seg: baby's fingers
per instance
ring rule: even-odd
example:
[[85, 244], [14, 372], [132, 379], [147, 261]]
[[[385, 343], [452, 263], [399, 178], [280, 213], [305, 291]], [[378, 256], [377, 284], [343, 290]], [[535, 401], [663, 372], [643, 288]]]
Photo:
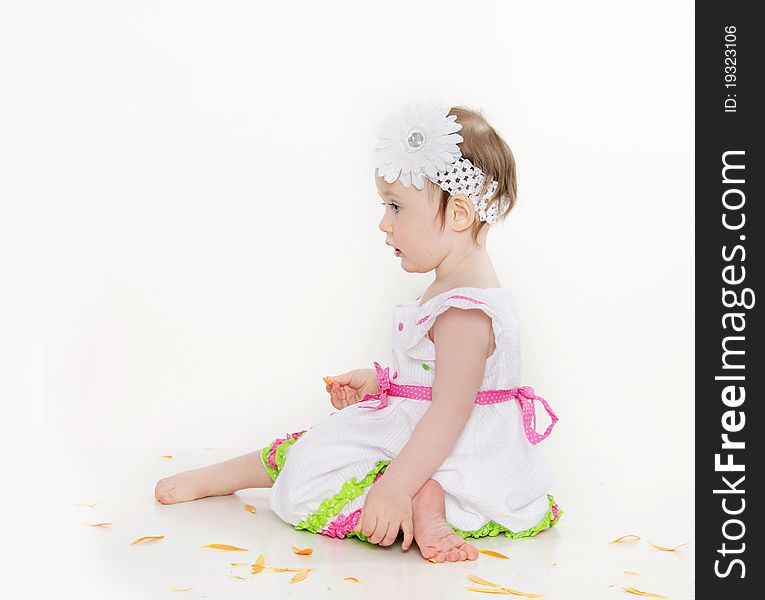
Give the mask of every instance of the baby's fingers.
[[375, 530], [369, 537], [368, 541], [374, 544], [378, 544], [386, 537], [386, 533], [392, 529], [392, 525], [385, 520], [381, 519], [377, 519], [377, 524]]
[[389, 524], [387, 530], [386, 534], [380, 543], [380, 545], [385, 547], [389, 546], [393, 544], [397, 538], [400, 529], [400, 525], [395, 524], [395, 521]]
[[410, 547], [413, 540], [413, 526], [411, 518], [405, 518], [401, 525], [401, 529], [403, 530], [404, 538], [402, 544], [402, 550], [406, 551]]
[[370, 536], [375, 530], [377, 522], [376, 516], [364, 513], [367, 511], [362, 511], [361, 517], [355, 531], [362, 533], [365, 536]]
[[337, 391], [337, 384], [333, 383], [330, 388], [329, 391], [331, 399], [331, 403], [334, 407], [338, 409], [342, 409], [343, 405], [341, 400]]

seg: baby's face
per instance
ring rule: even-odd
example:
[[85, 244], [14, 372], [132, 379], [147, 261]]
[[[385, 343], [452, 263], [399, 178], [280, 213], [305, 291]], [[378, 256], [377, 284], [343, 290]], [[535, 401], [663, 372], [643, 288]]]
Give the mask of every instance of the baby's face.
[[396, 249], [400, 250], [401, 266], [405, 271], [424, 273], [434, 270], [446, 256], [445, 237], [446, 229], [442, 232], [439, 226], [438, 215], [438, 196], [436, 186], [426, 179], [424, 188], [420, 191], [412, 184], [406, 189], [398, 179], [392, 183], [387, 182], [375, 172], [375, 182], [378, 193], [385, 204], [383, 216], [379, 224], [379, 229], [385, 233], [385, 242], [392, 246], [391, 253]]

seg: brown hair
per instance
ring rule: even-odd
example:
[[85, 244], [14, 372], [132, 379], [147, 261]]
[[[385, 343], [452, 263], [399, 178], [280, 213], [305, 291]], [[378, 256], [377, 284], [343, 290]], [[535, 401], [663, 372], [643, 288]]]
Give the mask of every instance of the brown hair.
[[[457, 133], [464, 138], [459, 145], [462, 156], [481, 169], [485, 175], [480, 195], [485, 194], [492, 180], [496, 180], [498, 185], [494, 194], [489, 200], [487, 207], [497, 203], [503, 195], [508, 196], [509, 202], [506, 210], [498, 215], [498, 221], [504, 220], [515, 205], [517, 194], [516, 164], [512, 153], [507, 143], [488, 122], [481, 111], [475, 111], [463, 106], [452, 107], [449, 114], [457, 117], [456, 122], [463, 126]], [[438, 212], [442, 232], [445, 225], [445, 216], [450, 194], [435, 184], [429, 181], [440, 203]], [[484, 226], [489, 226], [488, 222], [476, 220], [472, 228], [472, 242], [477, 243], [478, 234]]]

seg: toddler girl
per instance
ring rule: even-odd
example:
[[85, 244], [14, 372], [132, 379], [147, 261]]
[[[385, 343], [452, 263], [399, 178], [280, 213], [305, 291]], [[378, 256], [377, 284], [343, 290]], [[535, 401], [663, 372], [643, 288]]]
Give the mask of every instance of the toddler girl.
[[[547, 403], [528, 386], [519, 387], [519, 327], [510, 292], [501, 286], [485, 246], [488, 227], [507, 216], [516, 199], [515, 161], [509, 147], [480, 114], [462, 107], [449, 109], [429, 102], [391, 116], [381, 128], [375, 154], [375, 184], [386, 208], [379, 227], [407, 273], [435, 272], [434, 282], [414, 301], [395, 305], [392, 324], [393, 354], [390, 368], [359, 369], [324, 379], [336, 412], [311, 428], [278, 438], [259, 451], [158, 481], [155, 498], [166, 504], [231, 493], [245, 488], [271, 487], [270, 506], [280, 518], [297, 528], [338, 538], [352, 537], [389, 547], [402, 531], [404, 551], [415, 540], [423, 557], [439, 561], [475, 560], [479, 552], [465, 539], [503, 534], [514, 538], [534, 535], [556, 524], [562, 512], [548, 491], [555, 481], [535, 445], [549, 435], [558, 418]], [[544, 434], [536, 433], [534, 401], [539, 399], [552, 420]]]

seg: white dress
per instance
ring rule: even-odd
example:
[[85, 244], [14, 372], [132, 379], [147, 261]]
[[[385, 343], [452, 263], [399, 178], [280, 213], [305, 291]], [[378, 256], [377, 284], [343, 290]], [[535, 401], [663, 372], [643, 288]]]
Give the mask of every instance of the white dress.
[[[374, 397], [344, 408], [304, 432], [298, 432], [276, 440], [261, 450], [262, 461], [274, 480], [270, 505], [278, 516], [295, 527], [336, 537], [366, 537], [353, 532], [370, 486], [407, 443], [417, 423], [430, 406], [430, 401], [392, 395], [388, 390], [386, 407], [373, 410], [381, 401]], [[432, 476], [444, 489], [447, 522], [463, 537], [479, 537], [501, 533], [511, 537], [529, 536], [554, 525], [562, 513], [548, 491], [556, 482], [533, 440], [540, 440], [529, 432], [529, 407], [525, 430], [521, 400], [512, 399], [476, 406], [450, 454]], [[419, 306], [419, 300], [394, 306], [392, 360], [388, 373], [391, 384], [432, 387], [438, 369], [434, 345], [427, 335], [437, 316], [450, 307], [482, 310], [491, 317], [496, 349], [488, 359], [479, 392], [486, 390], [508, 390], [519, 387], [520, 347], [518, 322], [509, 289], [460, 287], [439, 294]]]

